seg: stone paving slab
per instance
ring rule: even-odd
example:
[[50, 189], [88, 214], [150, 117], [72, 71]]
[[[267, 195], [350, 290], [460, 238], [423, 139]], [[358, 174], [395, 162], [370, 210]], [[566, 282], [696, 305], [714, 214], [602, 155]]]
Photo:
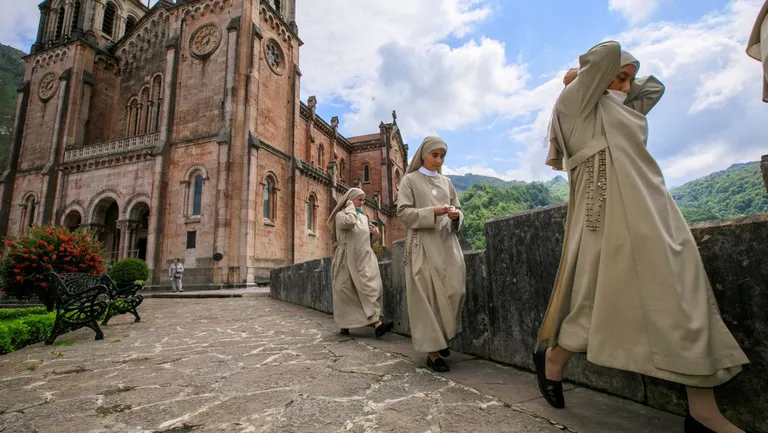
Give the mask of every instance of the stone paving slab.
[[105, 341], [94, 341], [91, 330], [80, 330], [61, 337], [54, 346], [34, 345], [0, 357], [0, 432], [111, 433], [210, 432], [520, 432], [543, 433], [566, 431], [587, 432], [642, 432], [654, 433], [681, 431], [681, 422], [678, 417], [591, 391], [570, 387], [566, 410], [550, 410], [539, 396], [533, 375], [454, 352], [449, 359], [453, 370], [441, 376], [423, 367], [423, 355], [413, 353], [409, 338], [391, 334], [379, 340], [372, 338], [372, 329], [353, 330], [351, 337], [339, 336], [329, 315], [262, 297], [217, 299], [149, 299], [140, 307], [143, 321], [134, 324], [128, 316], [118, 316], [104, 329]]

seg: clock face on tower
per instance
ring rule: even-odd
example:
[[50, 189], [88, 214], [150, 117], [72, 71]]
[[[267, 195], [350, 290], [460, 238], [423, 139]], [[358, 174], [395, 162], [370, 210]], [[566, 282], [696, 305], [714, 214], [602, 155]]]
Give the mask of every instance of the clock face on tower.
[[52, 72], [49, 72], [42, 77], [39, 84], [38, 91], [38, 96], [43, 102], [50, 100], [55, 94], [58, 88], [58, 78], [56, 74]]
[[198, 58], [205, 58], [210, 56], [218, 47], [221, 41], [221, 32], [219, 28], [216, 24], [210, 23], [199, 27], [192, 35], [190, 39], [190, 50], [192, 55]]

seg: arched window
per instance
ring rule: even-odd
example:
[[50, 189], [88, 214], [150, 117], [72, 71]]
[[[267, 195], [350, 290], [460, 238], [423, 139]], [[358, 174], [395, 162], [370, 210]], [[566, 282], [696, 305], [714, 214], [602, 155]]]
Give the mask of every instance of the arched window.
[[307, 201], [307, 230], [312, 233], [314, 233], [316, 229], [316, 216], [317, 200], [314, 194], [310, 194], [310, 195]]
[[318, 148], [317, 162], [318, 166], [321, 170], [325, 169], [323, 162], [324, 150], [322, 145], [319, 145]]
[[110, 37], [114, 37], [113, 33], [115, 29], [115, 25], [116, 15], [117, 11], [115, 6], [112, 2], [108, 2], [104, 10], [104, 13], [102, 25], [102, 33]]
[[132, 16], [130, 16], [126, 19], [125, 30], [125, 34], [128, 34], [135, 26], [137, 22], [136, 18]]
[[156, 75], [153, 80], [152, 85], [152, 99], [154, 108], [153, 115], [153, 125], [149, 132], [158, 132], [160, 128], [161, 113], [163, 97], [162, 92], [162, 78], [160, 75]]
[[197, 174], [194, 179], [193, 193], [192, 216], [199, 216], [201, 213], [202, 201], [203, 181], [203, 177], [201, 174]]
[[61, 38], [63, 34], [63, 30], [65, 17], [65, 8], [63, 4], [59, 9], [58, 12], [56, 27], [55, 32], [55, 39], [57, 40]]
[[363, 182], [367, 183], [370, 182], [370, 169], [368, 164], [364, 164], [363, 167]]
[[71, 28], [70, 32], [80, 28], [79, 23], [79, 16], [81, 9], [81, 1], [77, 0], [73, 3], [73, 11], [71, 23]]
[[207, 170], [203, 165], [195, 164], [187, 170], [184, 178], [181, 182], [183, 190], [183, 216], [189, 220], [199, 221], [202, 215], [202, 204], [204, 196], [205, 185], [208, 180]]
[[276, 195], [277, 189], [275, 180], [270, 174], [265, 178], [263, 194], [263, 219], [274, 223], [276, 220]]
[[28, 204], [28, 212], [27, 227], [31, 227], [33, 226], [35, 221], [36, 207], [37, 203], [34, 197], [30, 197]]

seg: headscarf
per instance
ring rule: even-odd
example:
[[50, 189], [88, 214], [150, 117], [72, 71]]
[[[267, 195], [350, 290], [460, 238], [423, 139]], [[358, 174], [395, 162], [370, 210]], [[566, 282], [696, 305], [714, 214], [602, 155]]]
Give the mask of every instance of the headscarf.
[[621, 52], [620, 67], [623, 67], [627, 65], [632, 64], [636, 67], [636, 75], [639, 71], [640, 67], [640, 63], [633, 55], [626, 51], [622, 50]]
[[351, 188], [347, 190], [347, 191], [337, 203], [335, 207], [332, 211], [328, 219], [326, 224], [331, 231], [331, 237], [334, 242], [336, 241], [335, 220], [336, 214], [346, 207], [346, 202], [350, 200], [354, 200], [362, 196], [365, 196], [365, 192], [361, 189], [357, 188]]
[[[436, 149], [445, 149], [447, 153], [447, 145], [444, 140], [436, 136], [427, 136], [416, 151], [408, 167], [406, 174], [416, 171], [423, 166], [424, 157]], [[442, 174], [440, 169], [437, 171]]]
[[[636, 69], [636, 74], [639, 73], [640, 66], [640, 62], [630, 53], [622, 49], [621, 53], [620, 64], [620, 68], [625, 66], [631, 64], [635, 65]], [[554, 138], [555, 134], [553, 130], [553, 118], [555, 113], [553, 108], [547, 128], [547, 132], [545, 136], [544, 140], [542, 144], [545, 149], [549, 147], [551, 142]]]

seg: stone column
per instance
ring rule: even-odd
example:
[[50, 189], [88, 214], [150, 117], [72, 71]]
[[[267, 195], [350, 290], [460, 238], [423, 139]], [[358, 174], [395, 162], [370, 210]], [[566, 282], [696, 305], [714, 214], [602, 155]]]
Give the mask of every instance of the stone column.
[[32, 53], [43, 49], [47, 37], [46, 34], [46, 30], [48, 26], [48, 22], [50, 10], [49, 6], [45, 4], [41, 4], [39, 7], [41, 16], [40, 18], [36, 42], [34, 44], [32, 48]]
[[761, 161], [760, 165], [762, 173], [762, 175], [767, 192], [768, 190], [768, 155], [763, 155]]
[[129, 234], [128, 225], [128, 221], [117, 221], [116, 225], [118, 230], [120, 231], [120, 236], [118, 246], [118, 260], [124, 258], [126, 255], [126, 243], [127, 245], [126, 238]]

